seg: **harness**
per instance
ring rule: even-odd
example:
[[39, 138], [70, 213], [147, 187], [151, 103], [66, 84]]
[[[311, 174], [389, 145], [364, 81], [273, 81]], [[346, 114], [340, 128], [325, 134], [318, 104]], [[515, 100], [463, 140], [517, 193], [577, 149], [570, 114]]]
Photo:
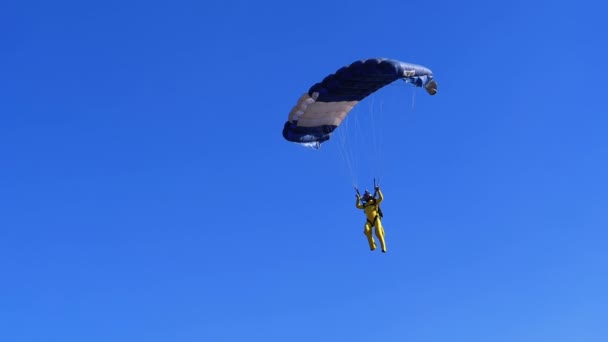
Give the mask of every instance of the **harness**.
[[383, 216], [380, 207], [376, 202], [375, 199], [373, 204], [369, 203], [364, 204], [364, 208], [365, 208], [370, 205], [376, 205], [377, 207], [377, 213], [373, 219], [373, 221], [371, 221], [368, 219], [365, 220], [370, 224], [370, 225], [375, 226], [378, 219]]
[[380, 218], [378, 217], [380, 216], [376, 215], [373, 220], [373, 222], [368, 219], [366, 220], [369, 224], [370, 222], [370, 225], [374, 226], [376, 225], [376, 221]]

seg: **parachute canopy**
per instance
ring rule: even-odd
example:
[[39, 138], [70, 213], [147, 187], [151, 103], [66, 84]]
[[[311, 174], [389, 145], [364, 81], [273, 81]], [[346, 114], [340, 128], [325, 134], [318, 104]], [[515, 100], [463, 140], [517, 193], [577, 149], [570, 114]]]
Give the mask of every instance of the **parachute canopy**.
[[283, 136], [286, 140], [301, 144], [307, 147], [320, 148], [320, 144], [328, 140], [331, 134], [342, 122], [355, 105], [366, 97], [383, 87], [395, 81], [400, 79], [417, 87], [424, 87], [430, 95], [435, 95], [437, 91], [437, 86], [431, 70], [423, 66], [386, 58], [373, 58], [355, 62], [338, 70], [312, 86], [307, 93], [303, 94], [290, 112], [283, 129]]

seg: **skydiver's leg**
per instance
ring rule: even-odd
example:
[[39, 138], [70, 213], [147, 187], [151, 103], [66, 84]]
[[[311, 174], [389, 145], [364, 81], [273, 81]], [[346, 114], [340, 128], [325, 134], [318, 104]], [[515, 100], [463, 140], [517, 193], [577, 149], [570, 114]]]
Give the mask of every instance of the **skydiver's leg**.
[[382, 252], [386, 253], [385, 233], [384, 232], [383, 226], [381, 221], [380, 218], [377, 218], [376, 223], [376, 227], [375, 232], [380, 242], [382, 250]]
[[372, 233], [372, 225], [368, 222], [366, 222], [365, 225], [364, 229], [364, 233], [368, 240], [369, 246], [372, 251], [376, 249], [376, 244], [373, 238]]

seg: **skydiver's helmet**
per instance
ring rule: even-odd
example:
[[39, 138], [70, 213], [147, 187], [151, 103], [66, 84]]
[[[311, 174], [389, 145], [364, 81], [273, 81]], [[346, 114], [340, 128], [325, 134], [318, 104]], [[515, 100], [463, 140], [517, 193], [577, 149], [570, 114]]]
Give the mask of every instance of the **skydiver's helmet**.
[[366, 202], [367, 202], [374, 198], [373, 197], [371, 193], [367, 190], [366, 189], [363, 195], [362, 199]]

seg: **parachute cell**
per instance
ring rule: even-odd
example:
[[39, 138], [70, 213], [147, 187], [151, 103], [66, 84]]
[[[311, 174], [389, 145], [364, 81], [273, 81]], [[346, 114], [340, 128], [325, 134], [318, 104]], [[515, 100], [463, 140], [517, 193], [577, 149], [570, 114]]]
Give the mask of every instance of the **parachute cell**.
[[338, 70], [312, 86], [307, 93], [303, 94], [290, 112], [283, 129], [283, 136], [286, 140], [300, 144], [308, 147], [319, 148], [321, 144], [329, 139], [333, 131], [340, 125], [347, 115], [358, 103], [371, 94], [385, 86], [400, 79], [417, 87], [424, 87], [431, 96], [437, 92], [437, 86], [431, 70], [423, 66], [385, 58], [373, 58], [355, 62]]

